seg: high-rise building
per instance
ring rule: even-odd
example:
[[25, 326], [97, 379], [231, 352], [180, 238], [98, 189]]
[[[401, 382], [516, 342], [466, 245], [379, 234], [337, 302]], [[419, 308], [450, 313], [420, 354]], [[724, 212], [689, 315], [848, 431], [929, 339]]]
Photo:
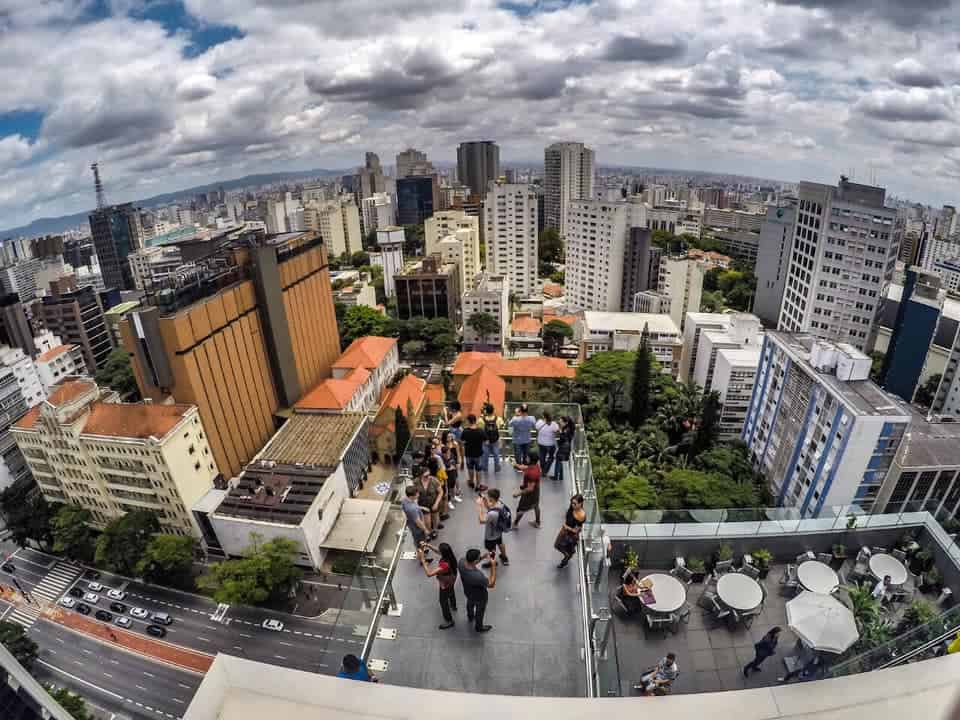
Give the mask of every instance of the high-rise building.
[[[729, 313], [724, 328], [718, 329], [703, 329], [698, 334], [698, 345], [695, 356], [695, 364], [691, 369], [691, 381], [703, 389], [704, 394], [717, 389], [714, 385], [717, 357], [721, 350], [728, 349], [759, 348], [762, 343], [763, 335], [761, 323], [756, 316], [745, 313]], [[691, 317], [701, 315], [701, 313], [689, 313], [687, 323], [691, 323]]]
[[404, 259], [405, 232], [403, 228], [395, 226], [387, 226], [377, 230], [377, 243], [380, 250], [380, 264], [383, 268], [384, 292], [386, 297], [394, 297], [396, 293], [394, 278], [403, 271]]
[[103, 309], [98, 295], [92, 286], [77, 288], [72, 276], [66, 276], [61, 283], [51, 283], [51, 293], [43, 297], [40, 307], [43, 327], [60, 337], [64, 343], [76, 345], [81, 348], [88, 373], [92, 376], [105, 363], [113, 348], [112, 339], [104, 318]]
[[304, 209], [304, 224], [306, 230], [320, 233], [330, 256], [339, 257], [345, 254], [351, 254], [362, 250], [362, 241], [360, 219], [358, 209], [351, 196], [343, 196], [332, 200], [308, 204]]
[[[380, 160], [377, 154], [372, 152], [365, 153], [365, 166], [358, 171], [359, 181], [357, 189], [359, 192], [359, 198], [361, 201], [378, 193], [383, 193], [387, 192], [386, 180], [382, 170]], [[371, 229], [365, 231], [369, 233]]]
[[0, 269], [0, 291], [5, 295], [16, 294], [22, 302], [28, 302], [34, 298], [37, 290], [36, 277], [41, 268], [41, 261], [36, 258], [27, 258]]
[[438, 254], [425, 257], [417, 264], [407, 268], [393, 278], [396, 291], [398, 317], [404, 321], [415, 317], [434, 318], [447, 318], [457, 326], [459, 322], [461, 291], [459, 282], [460, 272], [458, 267], [452, 264], [444, 264]]
[[718, 421], [718, 439], [726, 441], [735, 439], [741, 436], [750, 404], [757, 371], [761, 355], [761, 344], [756, 344], [748, 347], [738, 348], [724, 348], [717, 351], [712, 380], [712, 390], [717, 393], [720, 406]]
[[752, 311], [766, 324], [775, 327], [778, 322], [789, 267], [796, 212], [796, 207], [770, 207], [761, 228], [755, 270], [757, 284]]
[[[463, 350], [503, 350], [510, 332], [510, 317], [509, 282], [503, 276], [488, 276], [484, 273], [477, 281], [476, 286], [466, 290], [462, 297], [463, 335]], [[481, 337], [469, 324], [467, 320], [476, 313], [487, 313], [496, 319], [499, 329], [497, 333]]]
[[[7, 295], [0, 298], [0, 340], [4, 344], [22, 349], [26, 355], [32, 357], [36, 355], [38, 350], [34, 342], [34, 329], [29, 320], [24, 306], [20, 301], [17, 295]], [[38, 306], [39, 301], [33, 305]]]
[[286, 200], [271, 197], [266, 200], [265, 208], [266, 207], [264, 220], [268, 234], [278, 234], [287, 232], [289, 228]]
[[955, 235], [957, 231], [957, 215], [956, 208], [951, 205], [944, 205], [937, 219], [934, 234], [935, 238], [939, 240], [947, 239]]
[[892, 277], [899, 250], [893, 230], [896, 210], [885, 207], [885, 189], [852, 183], [842, 176], [837, 187], [805, 182], [799, 184], [799, 197], [791, 257], [778, 325], [785, 332], [808, 332], [818, 337], [841, 343], [849, 343], [860, 350], [871, 348], [877, 328], [877, 320], [884, 289]]
[[496, 180], [500, 177], [500, 167], [499, 146], [492, 140], [464, 142], [458, 146], [457, 157], [457, 176], [460, 183], [467, 186], [472, 194], [481, 196], [486, 194], [489, 183]]
[[506, 277], [510, 286], [510, 291], [521, 296], [531, 296], [536, 289], [538, 266], [538, 242], [537, 225], [538, 199], [536, 194], [528, 185], [495, 182], [489, 186], [484, 203], [483, 215], [484, 233], [486, 248], [486, 269], [490, 274]]
[[0, 491], [29, 476], [30, 470], [22, 452], [18, 447], [11, 433], [11, 426], [28, 411], [29, 405], [21, 389], [15, 368], [0, 366]]
[[593, 197], [595, 166], [594, 151], [577, 142], [560, 142], [547, 147], [545, 151], [544, 174], [544, 211], [545, 227], [557, 229], [562, 237], [566, 237], [566, 219], [568, 203], [572, 200], [589, 199]]
[[[656, 290], [659, 277], [659, 269], [662, 249], [652, 245], [652, 234], [650, 230], [642, 227], [631, 227], [626, 238], [623, 266], [623, 275], [620, 310], [627, 311], [632, 310], [638, 293]], [[650, 312], [660, 312], [658, 309]], [[569, 239], [567, 252], [569, 253]]]
[[425, 254], [430, 255], [439, 252], [445, 261], [456, 261], [461, 269], [460, 288], [465, 291], [472, 286], [474, 278], [481, 272], [482, 264], [480, 253], [480, 221], [478, 217], [472, 216], [461, 210], [445, 210], [436, 213], [425, 221]]
[[567, 299], [572, 305], [586, 310], [616, 312], [622, 309], [621, 296], [623, 285], [625, 246], [631, 224], [628, 203], [597, 200], [583, 200], [571, 199], [568, 204], [565, 231], [566, 255], [565, 289]]
[[395, 176], [398, 180], [404, 178], [416, 176], [424, 176], [434, 174], [435, 170], [433, 165], [427, 158], [426, 153], [412, 148], [408, 148], [396, 155], [396, 171]]
[[406, 176], [397, 180], [397, 211], [398, 223], [403, 226], [421, 224], [439, 208], [439, 190], [436, 175]]
[[139, 211], [130, 203], [120, 205], [103, 207], [92, 212], [89, 216], [89, 223], [95, 249], [105, 285], [124, 290], [134, 290], [135, 286], [127, 259], [130, 254], [143, 246], [143, 242]]
[[706, 331], [724, 331], [730, 326], [730, 315], [723, 313], [704, 313], [690, 311], [686, 315], [683, 333], [683, 346], [679, 364], [678, 380], [685, 383], [691, 382], [697, 365], [697, 356], [699, 351], [701, 334]]
[[664, 256], [661, 260], [659, 277], [657, 286], [658, 292], [671, 296], [671, 309], [670, 314], [681, 331], [685, 328], [687, 312], [699, 312], [701, 302], [703, 281], [706, 270], [704, 265], [691, 259], [670, 257]]
[[164, 533], [198, 537], [202, 536], [190, 507], [212, 488], [218, 473], [198, 410], [194, 405], [105, 403], [97, 384], [89, 378], [68, 379], [56, 386], [45, 402], [29, 411], [10, 430], [45, 498], [50, 502], [69, 503], [91, 511], [94, 526], [101, 527], [131, 511], [147, 509], [154, 510]]
[[669, 315], [672, 304], [672, 298], [656, 291], [640, 291], [633, 295], [632, 307], [626, 311], [648, 314], [665, 314]]
[[159, 403], [168, 400], [196, 405], [209, 435], [211, 451], [220, 470], [230, 478], [239, 473], [274, 432], [278, 410], [292, 406], [305, 391], [327, 376], [340, 351], [326, 252], [321, 238], [314, 233], [293, 233], [271, 237], [254, 232], [239, 237], [205, 260], [197, 260], [191, 274], [146, 297], [143, 306], [128, 313], [120, 324], [125, 348], [132, 354], [133, 366], [142, 395]]
[[803, 517], [817, 517], [825, 507], [856, 504], [869, 514], [878, 496], [893, 458], [911, 418], [908, 406], [868, 380], [872, 360], [850, 344], [835, 344], [805, 333], [794, 334], [772, 331], [765, 335], [756, 381], [742, 435], [756, 469], [763, 474], [777, 505], [797, 509]]

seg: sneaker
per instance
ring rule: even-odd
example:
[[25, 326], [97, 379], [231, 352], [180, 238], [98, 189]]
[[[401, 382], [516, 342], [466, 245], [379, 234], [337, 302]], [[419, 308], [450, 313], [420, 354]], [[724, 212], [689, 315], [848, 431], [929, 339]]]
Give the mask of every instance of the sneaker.
[[479, 628], [475, 628], [476, 632], [481, 633], [489, 632], [489, 631], [493, 629], [491, 625], [483, 625], [483, 626]]
[[454, 621], [449, 621], [451, 622], [446, 622], [438, 626], [439, 631], [440, 630], [445, 630], [454, 627], [455, 623]]
[[509, 560], [507, 556], [501, 554], [500, 559], [500, 563], [504, 566], [509, 566]]
[[452, 501], [448, 503], [448, 506], [450, 510], [454, 510], [456, 507], [456, 505]]
[[530, 521], [530, 525], [538, 529], [541, 528], [541, 524], [538, 522], [534, 521]]
[[[442, 523], [438, 525], [438, 530], [441, 530], [445, 528], [445, 527]], [[434, 536], [436, 536], [436, 533], [434, 533]]]
[[463, 502], [463, 499], [461, 495], [455, 495], [454, 497], [454, 501], [457, 503], [459, 503]]

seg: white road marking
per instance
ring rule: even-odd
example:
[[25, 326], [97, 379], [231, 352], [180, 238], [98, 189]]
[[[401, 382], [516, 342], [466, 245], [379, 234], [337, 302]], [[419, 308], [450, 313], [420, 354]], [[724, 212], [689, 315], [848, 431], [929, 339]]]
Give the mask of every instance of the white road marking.
[[240, 636], [248, 638], [252, 638], [252, 636], [248, 634], [240, 633], [239, 632]]
[[109, 678], [113, 678], [113, 675], [112, 675], [108, 673], [103, 673], [104, 676]]
[[113, 697], [119, 700], [124, 700], [125, 698], [118, 694], [105, 689], [90, 682], [74, 675], [70, 674], [54, 665], [38, 659], [36, 662], [63, 675], [83, 684], [91, 687], [105, 694]]
[[238, 646], [233, 646], [233, 649], [240, 650], [242, 651], [243, 649], [242, 647]]
[[181, 704], [185, 704], [184, 701], [181, 700], [176, 698], [170, 698], [175, 702]]
[[197, 639], [200, 640], [207, 642], [209, 642], [211, 641], [207, 638], [201, 636], [197, 636]]
[[153, 678], [157, 677], [156, 676], [149, 672], [145, 671], [142, 673], [146, 676]]
[[145, 691], [148, 689], [140, 685], [135, 685], [135, 687], [141, 690]]
[[276, 655], [273, 656], [278, 659], [284, 660], [288, 659], [284, 656]]
[[183, 683], [179, 683], [178, 681], [178, 685], [186, 689], [190, 689], [190, 686], [187, 685]]
[[278, 641], [279, 644], [284, 645], [289, 647], [293, 647], [294, 646], [290, 643], [285, 642], [281, 641]]

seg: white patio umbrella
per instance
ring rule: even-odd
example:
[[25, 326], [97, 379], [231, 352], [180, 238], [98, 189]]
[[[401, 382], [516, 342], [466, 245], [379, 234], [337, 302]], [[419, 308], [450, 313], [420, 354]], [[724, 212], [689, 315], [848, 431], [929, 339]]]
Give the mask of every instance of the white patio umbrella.
[[804, 591], [786, 604], [788, 625], [804, 643], [815, 650], [840, 654], [856, 642], [859, 636], [853, 613], [833, 596]]

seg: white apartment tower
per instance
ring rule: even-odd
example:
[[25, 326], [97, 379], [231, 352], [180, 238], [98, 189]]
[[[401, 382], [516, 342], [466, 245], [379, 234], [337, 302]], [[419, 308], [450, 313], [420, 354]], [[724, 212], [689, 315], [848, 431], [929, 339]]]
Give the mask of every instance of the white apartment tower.
[[683, 258], [662, 257], [658, 282], [658, 291], [671, 297], [670, 314], [676, 324], [682, 331], [685, 326], [687, 312], [698, 312], [700, 308], [705, 266], [691, 259]]
[[362, 244], [359, 211], [352, 197], [345, 196], [340, 198], [318, 203], [310, 203], [304, 210], [304, 219], [305, 229], [320, 232], [331, 258], [360, 251]]
[[465, 292], [462, 297], [462, 315], [465, 320], [475, 313], [487, 313], [496, 318], [499, 328], [498, 333], [481, 338], [465, 321], [463, 329], [463, 350], [489, 350], [496, 348], [503, 350], [510, 331], [510, 317], [509, 284], [505, 277], [493, 277], [482, 275], [475, 286]]
[[381, 228], [392, 226], [396, 224], [396, 208], [391, 196], [386, 193], [377, 193], [362, 200], [362, 211], [363, 233], [367, 235]]
[[838, 187], [806, 182], [800, 183], [791, 259], [780, 313], [778, 329], [788, 332], [804, 332], [839, 343], [848, 343], [862, 351], [872, 347], [881, 300], [892, 276], [899, 249], [893, 229], [897, 211], [884, 206], [886, 189], [852, 183], [842, 176]]
[[544, 217], [545, 227], [558, 229], [562, 237], [566, 237], [566, 215], [569, 201], [592, 198], [594, 191], [595, 158], [593, 150], [578, 142], [561, 142], [550, 145], [545, 149], [544, 176], [544, 198], [545, 208]]
[[621, 202], [612, 202], [597, 200], [571, 200], [567, 208], [566, 227], [566, 261], [565, 284], [566, 296], [569, 303], [585, 310], [608, 312], [620, 311], [624, 267], [625, 245], [630, 225], [628, 204]]
[[527, 184], [511, 184], [496, 182], [489, 186], [483, 209], [486, 249], [486, 266], [489, 274], [507, 277], [511, 292], [523, 296], [531, 296], [535, 291], [537, 283], [538, 259], [538, 196]]

